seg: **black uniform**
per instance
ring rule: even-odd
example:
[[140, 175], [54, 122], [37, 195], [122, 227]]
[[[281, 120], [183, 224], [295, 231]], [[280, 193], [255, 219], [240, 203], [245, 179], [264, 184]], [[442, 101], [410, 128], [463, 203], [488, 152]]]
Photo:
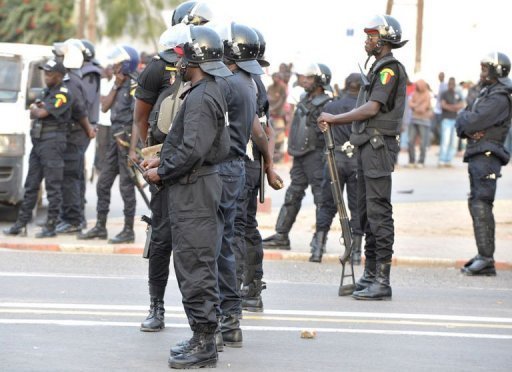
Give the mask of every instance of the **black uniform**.
[[[170, 258], [172, 251], [171, 227], [169, 222], [168, 199], [168, 193], [163, 186], [160, 191], [153, 189], [150, 205], [152, 216], [152, 230], [149, 254], [148, 281], [151, 297], [163, 300], [169, 275], [169, 270]], [[171, 72], [175, 70], [174, 66], [157, 56], [153, 58], [141, 73], [138, 79], [138, 85], [135, 93], [135, 97], [153, 106], [150, 116], [150, 120], [159, 109], [157, 102], [160, 94], [171, 86], [170, 83]], [[156, 141], [151, 144], [154, 145], [162, 142]], [[179, 82], [172, 85], [178, 87]]]
[[222, 191], [222, 182], [218, 172], [218, 165], [229, 152], [229, 136], [226, 126], [227, 105], [219, 88], [212, 77], [208, 76], [193, 85], [183, 98], [183, 103], [162, 148], [160, 165], [158, 171], [164, 185], [168, 186], [168, 204], [174, 254], [174, 265], [185, 311], [193, 331], [213, 333], [217, 327], [217, 318], [216, 309], [219, 304], [219, 298], [217, 278], [216, 252], [222, 229], [223, 217], [219, 208]]
[[287, 235], [292, 227], [301, 206], [307, 187], [311, 185], [316, 211], [316, 221], [318, 221], [320, 208], [323, 202], [322, 186], [324, 165], [323, 158], [325, 143], [324, 136], [316, 124], [317, 119], [326, 103], [330, 101], [330, 97], [324, 93], [312, 97], [308, 94], [303, 95], [295, 110], [289, 137], [288, 153], [293, 156], [293, 164], [290, 172], [291, 182], [286, 192], [284, 204], [281, 208], [276, 225], [276, 233]]
[[[495, 223], [492, 210], [496, 192], [497, 180], [500, 176], [501, 166], [508, 163], [510, 155], [504, 146], [504, 143], [510, 127], [510, 122], [512, 115], [512, 104], [510, 96], [512, 87], [499, 82], [481, 90], [480, 94], [472, 105], [458, 115], [456, 122], [457, 134], [462, 138], [467, 138], [467, 145], [464, 156], [464, 162], [467, 162], [470, 181], [470, 193], [468, 201], [469, 210], [472, 218], [478, 253], [477, 258], [489, 261], [489, 274], [495, 273], [493, 258], [495, 247]], [[484, 136], [478, 140], [472, 139], [470, 135], [483, 130]], [[483, 270], [474, 270], [471, 266], [473, 259], [462, 269], [479, 272]]]
[[257, 92], [255, 83], [247, 72], [237, 68], [232, 75], [225, 78], [217, 78], [217, 82], [227, 101], [229, 122], [230, 148], [228, 157], [220, 166], [220, 173], [223, 184], [222, 195], [220, 207], [224, 217], [224, 226], [221, 244], [218, 248], [217, 257], [219, 276], [219, 286], [221, 297], [221, 311], [224, 316], [241, 314], [240, 281], [244, 271], [236, 270], [235, 250], [241, 250], [240, 246], [234, 246], [234, 235], [237, 201], [244, 187], [245, 181], [245, 163], [244, 159], [247, 145], [251, 133], [253, 121], [257, 112], [256, 101]]
[[[335, 155], [336, 165], [339, 177], [341, 192], [347, 185], [347, 192], [348, 206], [350, 210], [350, 224], [353, 235], [363, 235], [360, 225], [357, 208], [357, 162], [355, 154], [345, 152], [342, 147], [350, 138], [351, 129], [345, 125], [339, 125], [337, 126], [332, 126], [332, 132], [335, 145]], [[324, 170], [324, 178], [322, 186], [323, 198], [324, 201], [320, 208], [317, 221], [317, 231], [329, 231], [333, 219], [337, 212], [337, 208], [332, 194], [329, 171], [326, 163]], [[351, 111], [356, 105], [357, 97], [347, 94], [341, 98], [325, 105], [322, 111], [335, 115]]]
[[392, 215], [391, 194], [392, 181], [391, 177], [399, 150], [398, 136], [405, 106], [406, 86], [406, 73], [401, 64], [390, 53], [373, 63], [368, 75], [369, 86], [362, 86], [358, 99], [358, 106], [370, 101], [375, 101], [381, 103], [381, 109], [375, 116], [364, 122], [353, 123], [350, 140], [357, 148], [358, 169], [357, 173], [358, 201], [360, 224], [365, 233], [365, 255], [368, 262], [390, 263], [392, 257], [394, 240], [394, 223]]
[[132, 226], [136, 208], [136, 201], [134, 183], [130, 175], [130, 170], [127, 163], [128, 148], [117, 143], [114, 137], [115, 134], [122, 133], [120, 138], [128, 143], [133, 121], [133, 99], [134, 83], [128, 78], [118, 89], [113, 103], [110, 109], [112, 126], [111, 127], [111, 135], [108, 151], [106, 155], [106, 163], [104, 168], [101, 173], [97, 183], [97, 215], [106, 216], [109, 212], [111, 189], [117, 175], [120, 175], [119, 185], [120, 191], [124, 206], [123, 211], [125, 217], [125, 221], [132, 221]]
[[74, 99], [72, 93], [62, 84], [43, 90], [42, 100], [44, 107], [50, 115], [42, 119], [37, 119], [33, 122], [40, 121], [41, 127], [39, 134], [34, 124], [31, 132], [33, 146], [30, 153], [28, 174], [25, 183], [25, 192], [18, 219], [23, 225], [27, 224], [32, 216], [32, 211], [36, 204], [41, 182], [44, 177], [48, 201], [48, 222], [53, 221], [54, 226], [57, 219], [62, 200], [61, 191], [61, 185], [63, 181], [64, 161], [64, 152], [66, 148], [66, 134], [71, 123], [71, 115]]
[[68, 78], [65, 83], [72, 93], [76, 102], [73, 107], [73, 122], [68, 133], [67, 140], [67, 146], [64, 155], [65, 166], [64, 171], [64, 179], [62, 185], [62, 205], [60, 217], [61, 220], [74, 226], [80, 225], [82, 221], [84, 204], [85, 184], [84, 168], [85, 152], [89, 144], [90, 140], [87, 134], [79, 123], [80, 119], [88, 115], [87, 107], [86, 93], [80, 70], [68, 70]]

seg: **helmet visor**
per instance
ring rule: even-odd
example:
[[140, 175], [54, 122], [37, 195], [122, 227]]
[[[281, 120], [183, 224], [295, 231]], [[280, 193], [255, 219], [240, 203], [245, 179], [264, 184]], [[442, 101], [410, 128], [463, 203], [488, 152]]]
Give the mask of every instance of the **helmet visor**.
[[364, 30], [365, 33], [377, 32], [380, 34], [381, 29], [387, 26], [388, 26], [387, 20], [383, 16], [379, 15], [377, 15], [371, 19], [365, 27]]
[[190, 27], [188, 27], [184, 24], [180, 23], [168, 29], [160, 36], [159, 43], [159, 51], [166, 51], [174, 48], [187, 42], [191, 40], [190, 31]]
[[113, 65], [114, 64], [121, 63], [121, 62], [130, 60], [130, 56], [126, 50], [122, 47], [120, 46], [116, 46], [107, 56], [107, 57]]
[[210, 8], [206, 4], [202, 2], [198, 2], [190, 11], [188, 15], [183, 18], [182, 23], [186, 25], [189, 24], [196, 25], [200, 25], [204, 24], [208, 22], [212, 19], [213, 14]]
[[295, 73], [299, 75], [308, 76], [318, 76], [322, 75], [320, 68], [317, 63], [304, 63], [298, 65], [295, 70]]

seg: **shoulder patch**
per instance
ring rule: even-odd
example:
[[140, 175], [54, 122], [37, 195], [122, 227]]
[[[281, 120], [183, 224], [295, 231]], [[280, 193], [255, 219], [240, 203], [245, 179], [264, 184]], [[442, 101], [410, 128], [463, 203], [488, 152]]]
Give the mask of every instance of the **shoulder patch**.
[[395, 75], [394, 71], [392, 69], [388, 68], [385, 68], [381, 70], [379, 74], [381, 83], [383, 85], [385, 85], [391, 81], [391, 80]]
[[56, 98], [55, 105], [54, 103], [55, 108], [58, 108], [67, 103], [67, 96], [63, 94], [59, 93], [54, 97]]

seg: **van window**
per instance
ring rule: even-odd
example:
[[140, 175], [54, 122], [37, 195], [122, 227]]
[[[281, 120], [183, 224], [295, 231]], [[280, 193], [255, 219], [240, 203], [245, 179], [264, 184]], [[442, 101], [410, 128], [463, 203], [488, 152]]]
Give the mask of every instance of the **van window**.
[[41, 93], [45, 86], [44, 79], [44, 71], [38, 67], [44, 65], [47, 59], [42, 59], [44, 60], [34, 61], [29, 64], [29, 69], [27, 86], [26, 101], [26, 108], [39, 97]]
[[22, 72], [22, 63], [19, 57], [15, 56], [6, 56], [0, 55], [0, 102], [16, 102], [20, 88], [20, 84]]

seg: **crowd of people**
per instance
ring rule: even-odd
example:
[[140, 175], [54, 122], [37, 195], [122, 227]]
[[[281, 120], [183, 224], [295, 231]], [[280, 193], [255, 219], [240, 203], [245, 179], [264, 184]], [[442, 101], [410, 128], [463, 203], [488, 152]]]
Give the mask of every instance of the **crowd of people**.
[[[394, 225], [391, 201], [392, 176], [401, 146], [408, 145], [409, 165], [422, 169], [432, 138], [440, 143], [439, 167], [448, 167], [462, 145], [471, 181], [470, 209], [479, 253], [461, 271], [467, 275], [495, 275], [493, 203], [501, 167], [511, 157], [505, 145], [512, 115], [510, 60], [500, 52], [482, 59], [480, 84], [464, 92], [452, 77], [445, 85], [443, 73], [434, 96], [425, 80], [410, 82], [404, 66], [393, 56], [393, 50], [406, 46], [398, 20], [388, 15], [377, 15], [366, 24], [364, 51], [373, 61], [367, 75], [354, 73], [346, 77], [343, 90], [331, 88], [332, 69], [316, 60], [302, 65], [281, 64], [267, 88], [261, 78], [269, 64], [265, 57], [266, 40], [259, 30], [236, 22], [206, 27], [213, 15], [205, 3], [190, 0], [175, 8], [171, 27], [160, 36], [161, 51], [155, 56], [143, 58], [132, 46], [117, 45], [108, 56], [112, 65], [102, 69], [96, 61], [94, 46], [87, 40], [71, 39], [53, 44], [55, 57], [42, 66], [47, 87], [40, 99], [30, 106], [33, 145], [23, 202], [17, 222], [3, 233], [10, 235], [25, 235], [43, 178], [49, 202], [47, 221], [37, 238], [73, 233], [83, 240], [109, 238], [106, 226], [112, 186], [117, 175], [124, 206], [124, 228], [108, 242], [113, 244], [134, 242], [135, 190], [143, 191], [135, 172], [139, 171], [150, 186], [148, 252], [149, 313], [139, 329], [144, 332], [157, 332], [165, 327], [164, 298], [170, 272], [171, 255], [192, 337], [171, 347], [168, 363], [171, 368], [214, 367], [224, 347], [243, 347], [242, 310], [263, 312], [263, 248], [291, 250], [289, 236], [307, 189], [311, 185], [316, 209], [315, 232], [311, 241], [311, 262], [320, 263], [334, 215], [339, 211], [332, 187], [346, 188], [350, 218], [349, 231], [344, 231], [351, 264], [360, 264], [364, 248], [364, 273], [349, 294], [357, 300], [391, 300], [392, 292], [390, 276], [394, 239]], [[292, 157], [291, 180], [275, 226], [276, 233], [263, 240], [258, 230], [257, 205], [264, 181], [277, 191], [285, 186], [273, 166], [286, 158], [285, 152]], [[91, 138], [96, 138], [97, 200], [95, 225], [86, 232], [84, 157]], [[325, 160], [326, 140], [333, 137], [334, 171]], [[421, 148], [416, 160], [416, 144]]]

